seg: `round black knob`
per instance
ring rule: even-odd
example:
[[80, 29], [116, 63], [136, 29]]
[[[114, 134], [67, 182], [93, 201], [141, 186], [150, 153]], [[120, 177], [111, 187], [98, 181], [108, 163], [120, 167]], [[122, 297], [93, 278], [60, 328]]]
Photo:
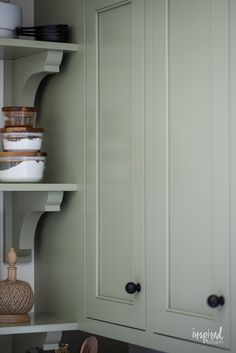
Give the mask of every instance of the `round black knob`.
[[215, 308], [219, 306], [219, 305], [223, 306], [225, 302], [225, 300], [223, 296], [211, 295], [207, 298], [207, 303], [211, 308]]
[[125, 287], [126, 292], [129, 294], [134, 294], [136, 292], [140, 292], [141, 290], [141, 285], [138, 283], [136, 284], [132, 282], [128, 282]]

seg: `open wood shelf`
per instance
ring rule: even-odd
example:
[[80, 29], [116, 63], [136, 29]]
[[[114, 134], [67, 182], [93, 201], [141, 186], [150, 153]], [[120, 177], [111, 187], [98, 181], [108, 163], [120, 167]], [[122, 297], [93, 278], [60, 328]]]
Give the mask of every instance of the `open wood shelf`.
[[77, 330], [78, 328], [78, 323], [74, 323], [53, 317], [41, 314], [31, 313], [31, 322], [26, 324], [0, 324], [0, 335], [17, 334], [29, 333], [48, 332], [64, 331]]
[[31, 191], [38, 192], [36, 191], [43, 192], [49, 192], [70, 191], [78, 191], [78, 185], [76, 184], [63, 184], [43, 183], [0, 183], [0, 191], [8, 192], [24, 192]]
[[74, 52], [78, 51], [79, 47], [77, 44], [67, 43], [52, 42], [23, 39], [4, 38], [0, 38], [0, 59], [5, 59], [9, 60], [13, 59], [18, 59], [23, 57], [41, 52], [47, 50], [53, 50], [67, 52]]

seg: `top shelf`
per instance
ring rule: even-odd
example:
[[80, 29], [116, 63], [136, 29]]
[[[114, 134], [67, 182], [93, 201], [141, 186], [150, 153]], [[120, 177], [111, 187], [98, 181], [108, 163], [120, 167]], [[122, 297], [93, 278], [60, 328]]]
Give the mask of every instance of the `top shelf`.
[[51, 192], [78, 191], [78, 185], [76, 184], [60, 184], [40, 183], [0, 183], [0, 191], [16, 191], [21, 192], [28, 191], [33, 192], [37, 191], [42, 192]]
[[65, 52], [75, 52], [79, 50], [79, 45], [70, 43], [66, 43], [52, 42], [32, 40], [19, 39], [7, 38], [0, 38], [0, 59], [16, 59], [47, 50], [59, 50]]

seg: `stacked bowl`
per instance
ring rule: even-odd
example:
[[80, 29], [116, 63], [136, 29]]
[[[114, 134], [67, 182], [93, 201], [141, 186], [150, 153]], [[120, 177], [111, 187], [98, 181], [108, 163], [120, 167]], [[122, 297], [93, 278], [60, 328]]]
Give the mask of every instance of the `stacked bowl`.
[[32, 27], [22, 27], [20, 26], [16, 27], [16, 35], [19, 36], [28, 36], [33, 37], [37, 40], [45, 41], [62, 42], [66, 42], [67, 37], [68, 33], [68, 25], [66, 24], [54, 24], [56, 25], [50, 24], [52, 25], [44, 25]]
[[40, 182], [43, 178], [45, 167], [46, 153], [41, 152], [41, 148], [44, 130], [44, 129], [35, 127], [36, 119], [36, 108], [32, 107], [8, 107], [10, 106], [2, 108], [5, 124], [4, 128], [0, 129], [2, 136], [3, 152], [0, 152], [0, 182]]

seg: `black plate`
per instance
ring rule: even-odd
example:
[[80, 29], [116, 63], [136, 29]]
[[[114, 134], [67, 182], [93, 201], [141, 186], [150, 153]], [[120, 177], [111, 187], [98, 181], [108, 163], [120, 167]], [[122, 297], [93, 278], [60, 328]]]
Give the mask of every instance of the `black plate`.
[[55, 25], [47, 25], [39, 26], [35, 26], [36, 29], [68, 29], [68, 25], [66, 24], [59, 24]]
[[48, 33], [46, 34], [39, 33], [35, 34], [35, 40], [50, 41], [61, 42], [65, 42], [67, 37], [67, 33], [58, 34]]
[[68, 31], [68, 25], [63, 25], [59, 24], [61, 25], [47, 25], [43, 26], [27, 27], [16, 27], [15, 31], [17, 36], [26, 36], [35, 37], [36, 40], [49, 41], [61, 42], [65, 42], [67, 37]]
[[25, 31], [23, 32], [30, 31], [67, 31], [68, 29], [68, 25], [46, 25], [44, 26], [26, 27], [19, 26], [15, 28], [18, 31]]
[[65, 33], [69, 31], [67, 30], [24, 30], [16, 29], [16, 33], [27, 33], [25, 34], [30, 33], [57, 33], [55, 34]]
[[21, 31], [16, 31], [16, 34], [19, 35], [32, 35], [30, 36], [39, 35], [63, 35], [68, 33], [68, 31], [54, 32], [34, 31], [36, 32], [32, 31], [25, 31], [27, 32]]

